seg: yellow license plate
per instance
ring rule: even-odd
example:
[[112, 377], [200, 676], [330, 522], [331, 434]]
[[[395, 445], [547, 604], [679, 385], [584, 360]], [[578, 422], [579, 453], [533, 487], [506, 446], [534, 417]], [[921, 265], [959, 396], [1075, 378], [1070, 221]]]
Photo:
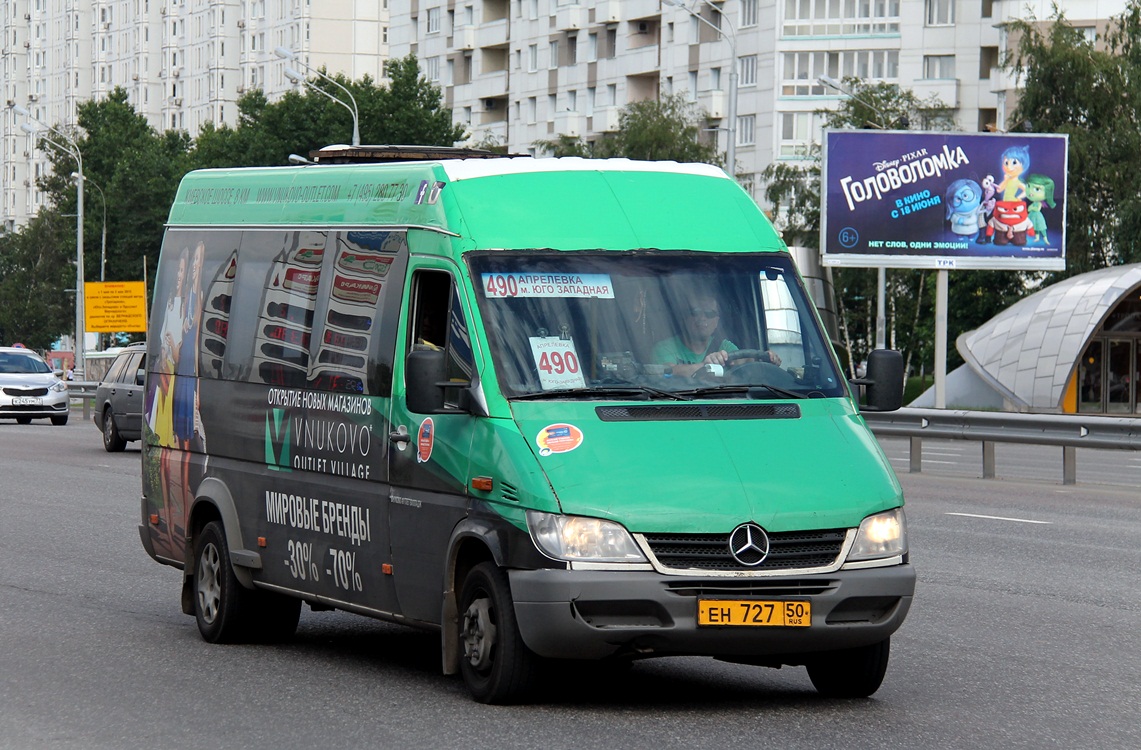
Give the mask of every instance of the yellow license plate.
[[767, 626], [808, 627], [811, 623], [811, 603], [807, 601], [767, 600], [736, 600], [702, 599], [698, 601], [698, 611], [697, 624], [701, 626]]

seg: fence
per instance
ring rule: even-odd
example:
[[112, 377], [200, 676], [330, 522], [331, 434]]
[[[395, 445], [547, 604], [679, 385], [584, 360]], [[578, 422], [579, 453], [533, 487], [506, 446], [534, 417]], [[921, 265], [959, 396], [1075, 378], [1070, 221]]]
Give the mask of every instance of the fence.
[[67, 381], [69, 395], [72, 401], [80, 401], [82, 405], [84, 422], [91, 420], [91, 412], [96, 394], [98, 382], [86, 381]]
[[914, 473], [922, 472], [922, 439], [969, 440], [982, 442], [983, 478], [995, 478], [995, 443], [1015, 443], [1058, 446], [1063, 449], [1063, 484], [1075, 484], [1077, 471], [1077, 448], [1141, 450], [1141, 419], [1095, 415], [1029, 414], [1016, 413], [964, 411], [918, 408], [904, 408], [894, 412], [866, 412], [862, 414], [876, 436], [910, 437], [909, 470]]

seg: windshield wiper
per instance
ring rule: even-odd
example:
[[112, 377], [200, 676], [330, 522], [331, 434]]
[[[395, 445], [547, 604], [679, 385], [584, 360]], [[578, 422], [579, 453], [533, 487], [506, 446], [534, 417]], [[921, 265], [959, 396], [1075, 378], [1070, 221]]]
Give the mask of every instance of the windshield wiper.
[[656, 397], [671, 400], [679, 400], [686, 401], [691, 400], [690, 396], [647, 386], [637, 385], [609, 385], [555, 390], [532, 393], [512, 397], [508, 400], [542, 400], [563, 398], [588, 397], [625, 397], [629, 398], [642, 397]]
[[697, 398], [712, 395], [722, 395], [743, 394], [750, 398], [761, 398], [756, 392], [763, 389], [768, 391], [780, 397], [794, 399], [803, 399], [808, 397], [804, 394], [767, 384], [733, 385], [726, 384], [690, 389], [677, 392]]

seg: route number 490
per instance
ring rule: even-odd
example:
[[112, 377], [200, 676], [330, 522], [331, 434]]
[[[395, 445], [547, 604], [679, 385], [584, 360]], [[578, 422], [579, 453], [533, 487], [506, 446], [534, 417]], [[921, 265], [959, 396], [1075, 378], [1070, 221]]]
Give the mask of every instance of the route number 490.
[[570, 351], [561, 352], [556, 351], [542, 353], [538, 365], [539, 369], [546, 373], [551, 374], [560, 375], [565, 373], [574, 374], [579, 373], [579, 363], [574, 353]]

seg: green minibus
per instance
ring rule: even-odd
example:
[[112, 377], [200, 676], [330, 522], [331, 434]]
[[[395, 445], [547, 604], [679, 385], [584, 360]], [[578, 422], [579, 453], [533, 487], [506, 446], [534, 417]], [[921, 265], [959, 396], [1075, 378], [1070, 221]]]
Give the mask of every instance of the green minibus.
[[337, 609], [439, 633], [443, 673], [460, 673], [474, 698], [487, 704], [527, 700], [544, 677], [582, 662], [624, 663], [655, 656], [700, 655], [757, 666], [801, 665], [824, 696], [863, 697], [878, 690], [887, 668], [890, 639], [909, 611], [914, 589], [900, 485], [860, 412], [900, 407], [903, 368], [898, 352], [876, 351], [861, 381], [845, 378], [787, 248], [753, 200], [718, 167], [668, 162], [502, 157], [458, 151], [329, 146], [304, 166], [201, 170], [184, 176], [171, 209], [153, 290], [145, 398], [141, 539], [151, 558], [183, 570], [181, 604], [208, 642], [281, 640], [295, 633], [303, 602], [316, 611]]

